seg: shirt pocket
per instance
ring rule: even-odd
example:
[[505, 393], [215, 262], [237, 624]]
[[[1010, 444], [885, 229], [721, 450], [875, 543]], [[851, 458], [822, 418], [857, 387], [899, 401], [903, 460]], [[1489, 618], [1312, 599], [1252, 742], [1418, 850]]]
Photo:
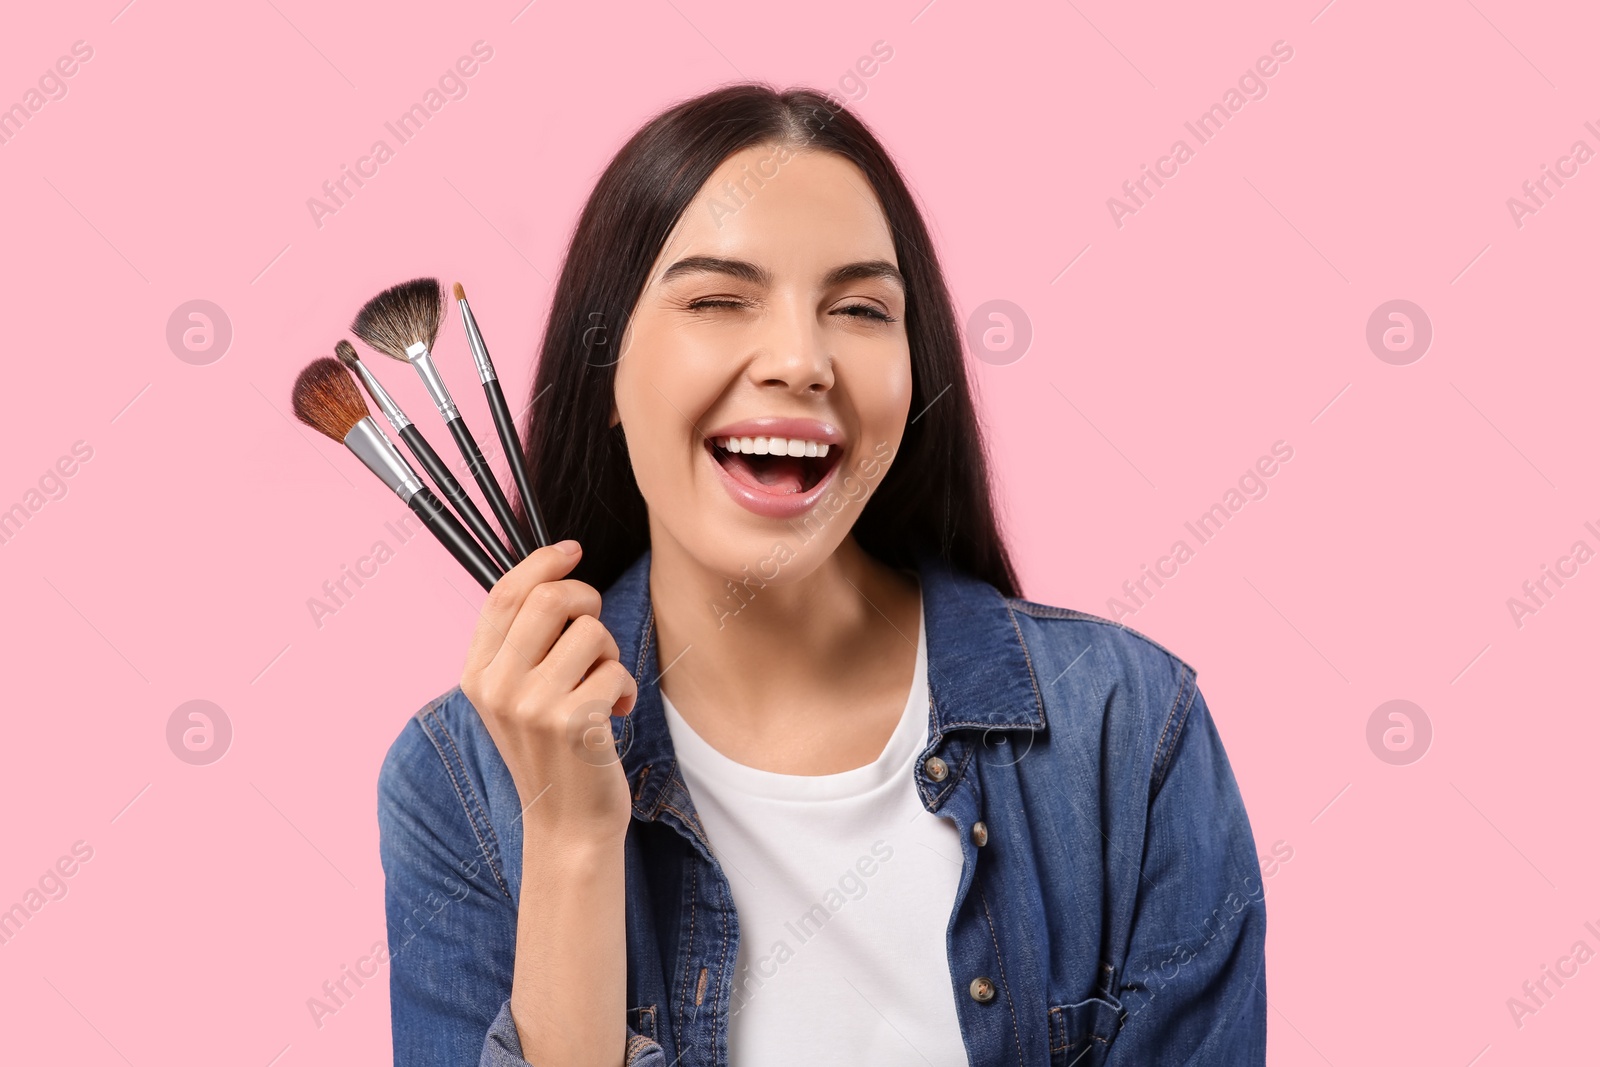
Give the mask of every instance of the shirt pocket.
[[1112, 1040], [1120, 1028], [1123, 1014], [1120, 1004], [1111, 999], [1090, 998], [1074, 1004], [1049, 1008], [1050, 1067], [1103, 1067]]

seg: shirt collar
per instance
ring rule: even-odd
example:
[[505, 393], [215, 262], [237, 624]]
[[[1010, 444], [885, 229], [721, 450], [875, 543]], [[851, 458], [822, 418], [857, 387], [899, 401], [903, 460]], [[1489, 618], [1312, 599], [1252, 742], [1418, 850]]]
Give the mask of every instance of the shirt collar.
[[[1046, 725], [1039, 685], [1010, 603], [994, 586], [958, 571], [936, 556], [921, 552], [917, 560], [926, 629], [931, 720], [930, 749], [951, 730], [1040, 729]], [[634, 796], [635, 812], [652, 819], [662, 792], [674, 776], [675, 759], [660, 697], [660, 676], [648, 579], [651, 553], [647, 550], [604, 592], [601, 617], [638, 684], [638, 697], [630, 715], [612, 717], [613, 737], [619, 744], [623, 767]]]

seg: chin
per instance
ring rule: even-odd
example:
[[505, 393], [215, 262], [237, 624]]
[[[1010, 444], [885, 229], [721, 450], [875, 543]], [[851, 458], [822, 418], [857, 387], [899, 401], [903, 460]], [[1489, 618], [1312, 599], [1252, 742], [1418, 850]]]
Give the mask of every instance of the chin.
[[[806, 536], [799, 524], [771, 523], [768, 530], [745, 528], [738, 530], [694, 530], [685, 538], [673, 535], [684, 551], [706, 570], [721, 577], [742, 594], [764, 588], [785, 586], [805, 579], [830, 558], [842, 539], [830, 530], [824, 535]], [[841, 523], [838, 528], [847, 532], [849, 527]]]

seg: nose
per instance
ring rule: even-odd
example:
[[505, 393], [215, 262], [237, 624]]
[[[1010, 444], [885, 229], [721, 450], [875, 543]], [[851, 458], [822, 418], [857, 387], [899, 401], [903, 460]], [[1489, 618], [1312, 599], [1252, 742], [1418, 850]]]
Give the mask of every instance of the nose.
[[760, 387], [782, 389], [800, 395], [825, 393], [834, 386], [833, 360], [821, 325], [813, 314], [796, 302], [776, 302], [755, 341], [756, 347], [747, 371], [750, 380]]

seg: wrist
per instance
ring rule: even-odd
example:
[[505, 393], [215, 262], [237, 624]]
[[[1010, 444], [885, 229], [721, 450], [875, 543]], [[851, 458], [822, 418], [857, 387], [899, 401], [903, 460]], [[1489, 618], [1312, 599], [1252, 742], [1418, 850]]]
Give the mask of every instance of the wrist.
[[625, 828], [620, 832], [593, 827], [575, 827], [568, 825], [545, 828], [527, 825], [523, 840], [524, 870], [532, 863], [544, 868], [595, 870], [611, 859], [621, 860], [626, 836]]

